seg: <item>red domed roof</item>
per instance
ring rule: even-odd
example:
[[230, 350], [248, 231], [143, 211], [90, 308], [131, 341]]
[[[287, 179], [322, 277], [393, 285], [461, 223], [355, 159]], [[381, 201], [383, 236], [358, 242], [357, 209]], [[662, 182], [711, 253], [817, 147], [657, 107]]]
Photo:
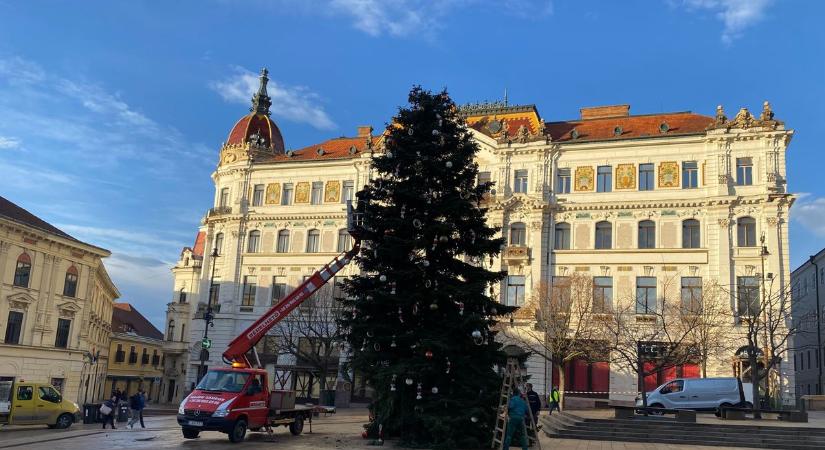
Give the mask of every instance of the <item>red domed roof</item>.
[[265, 114], [260, 114], [254, 112], [241, 118], [234, 126], [230, 132], [226, 144], [229, 145], [235, 145], [255, 142], [262, 146], [271, 148], [276, 153], [284, 153], [284, 141], [280, 131], [276, 124]]
[[268, 70], [263, 68], [259, 77], [260, 83], [258, 91], [252, 97], [251, 113], [241, 118], [234, 126], [229, 134], [226, 145], [239, 145], [251, 143], [259, 147], [269, 148], [276, 154], [284, 154], [284, 141], [279, 129], [269, 116], [270, 112], [271, 100], [267, 93], [266, 88], [268, 80]]

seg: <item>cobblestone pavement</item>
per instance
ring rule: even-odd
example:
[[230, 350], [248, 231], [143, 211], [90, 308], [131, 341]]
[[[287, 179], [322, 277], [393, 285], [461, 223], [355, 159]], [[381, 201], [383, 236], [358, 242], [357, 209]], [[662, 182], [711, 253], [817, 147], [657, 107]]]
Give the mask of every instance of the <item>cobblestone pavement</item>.
[[[239, 445], [231, 444], [224, 433], [204, 432], [199, 439], [191, 440], [183, 439], [174, 416], [146, 417], [147, 429], [127, 429], [124, 424], [119, 424], [118, 429], [103, 431], [99, 425], [74, 424], [69, 430], [53, 430], [37, 427], [24, 427], [0, 431], [0, 449], [62, 450], [123, 449], [137, 450], [142, 449], [246, 449], [250, 450], [276, 447], [301, 450], [356, 449], [361, 450], [376, 449], [359, 436], [367, 419], [365, 410], [344, 410], [333, 416], [314, 418], [311, 434], [307, 423], [301, 436], [292, 436], [285, 427], [275, 429], [274, 442], [264, 433], [249, 433], [245, 442]], [[720, 449], [720, 447], [706, 447], [652, 444], [552, 439], [542, 436], [542, 446], [543, 450], [685, 450], [689, 449], [700, 450]], [[386, 443], [383, 448], [399, 448], [391, 443]]]

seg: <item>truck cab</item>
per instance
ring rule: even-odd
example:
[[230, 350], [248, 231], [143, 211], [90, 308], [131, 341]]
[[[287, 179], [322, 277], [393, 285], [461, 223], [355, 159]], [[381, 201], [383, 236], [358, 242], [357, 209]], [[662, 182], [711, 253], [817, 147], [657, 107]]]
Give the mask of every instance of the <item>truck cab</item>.
[[243, 440], [247, 428], [255, 430], [266, 426], [269, 414], [269, 393], [267, 372], [261, 369], [224, 367], [210, 369], [197, 386], [180, 404], [177, 419], [182, 428], [184, 437], [191, 438], [197, 437], [200, 431], [220, 431], [228, 434], [233, 442]]
[[0, 383], [0, 424], [13, 425], [46, 425], [50, 428], [67, 428], [81, 417], [78, 405], [74, 402], [64, 399], [60, 393], [47, 383], [35, 383], [22, 381], [15, 382], [7, 381]]

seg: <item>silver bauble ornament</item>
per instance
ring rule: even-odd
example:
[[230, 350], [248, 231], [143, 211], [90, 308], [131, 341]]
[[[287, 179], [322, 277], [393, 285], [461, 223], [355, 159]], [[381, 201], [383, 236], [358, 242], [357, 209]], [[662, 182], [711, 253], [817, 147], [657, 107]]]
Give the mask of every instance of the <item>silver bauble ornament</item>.
[[386, 275], [382, 275], [384, 274], [380, 275], [379, 280], [382, 282], [386, 282], [387, 280], [387, 279]]
[[410, 378], [406, 378], [405, 383], [407, 385], [411, 385], [413, 384], [413, 380]]
[[451, 161], [447, 161], [445, 164], [445, 165], [447, 168], [451, 168], [453, 167], [453, 163]]

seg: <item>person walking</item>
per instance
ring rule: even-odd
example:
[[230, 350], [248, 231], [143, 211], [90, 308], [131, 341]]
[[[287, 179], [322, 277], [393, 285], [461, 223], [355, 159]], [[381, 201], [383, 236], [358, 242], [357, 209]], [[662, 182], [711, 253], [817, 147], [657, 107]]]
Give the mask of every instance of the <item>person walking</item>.
[[105, 401], [104, 402], [100, 409], [101, 414], [101, 418], [103, 422], [103, 429], [106, 429], [106, 424], [110, 423], [112, 429], [116, 429], [114, 421], [115, 414], [117, 413], [117, 407], [118, 401], [117, 396], [113, 394], [111, 398]]
[[508, 404], [508, 411], [509, 419], [507, 425], [503, 448], [509, 450], [513, 434], [518, 430], [520, 437], [520, 444], [523, 450], [528, 450], [528, 446], [527, 437], [524, 428], [524, 421], [528, 408], [527, 403], [521, 398], [521, 394], [517, 388], [514, 388], [512, 396]]
[[133, 429], [135, 423], [140, 422], [142, 428], [146, 428], [143, 419], [143, 410], [145, 407], [145, 399], [142, 388], [139, 388], [137, 392], [130, 398], [130, 407], [132, 416], [128, 423], [128, 428]]
[[555, 409], [560, 412], [560, 393], [557, 387], [553, 385], [549, 398], [549, 414], [552, 415], [553, 409]]
[[541, 408], [541, 398], [538, 393], [533, 390], [533, 386], [530, 382], [525, 384], [526, 394], [526, 398], [530, 408], [533, 418], [533, 422], [537, 430], [539, 429], [538, 420], [539, 413]]

